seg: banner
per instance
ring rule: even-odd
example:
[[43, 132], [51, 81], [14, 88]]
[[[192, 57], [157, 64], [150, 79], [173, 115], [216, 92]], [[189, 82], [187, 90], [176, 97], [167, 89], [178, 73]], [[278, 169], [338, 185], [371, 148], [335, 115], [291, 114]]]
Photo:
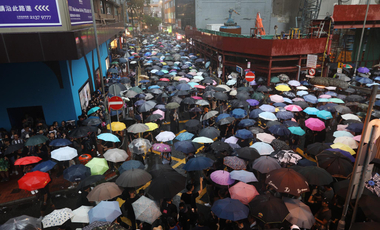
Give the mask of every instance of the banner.
[[0, 28], [15, 27], [53, 27], [62, 26], [62, 24], [59, 12], [58, 0], [0, 0]]
[[88, 24], [93, 23], [91, 7], [91, 0], [67, 0], [70, 15], [71, 25], [75, 25]]

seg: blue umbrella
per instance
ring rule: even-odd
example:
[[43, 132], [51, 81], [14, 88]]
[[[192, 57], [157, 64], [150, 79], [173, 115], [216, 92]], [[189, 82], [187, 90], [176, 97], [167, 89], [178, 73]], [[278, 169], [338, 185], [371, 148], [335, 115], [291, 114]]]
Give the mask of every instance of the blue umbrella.
[[64, 179], [73, 182], [85, 179], [86, 177], [91, 176], [91, 169], [81, 164], [77, 164], [79, 165], [74, 165], [64, 170], [63, 175]]
[[193, 158], [192, 158], [184, 165], [182, 169], [186, 170], [187, 171], [197, 171], [205, 169], [210, 167], [213, 165], [214, 161], [209, 158], [205, 157], [195, 157]]
[[317, 113], [319, 110], [317, 108], [313, 107], [308, 107], [302, 111], [309, 115], [317, 115]]
[[37, 171], [46, 172], [52, 169], [56, 164], [56, 163], [50, 160], [46, 161], [44, 161], [35, 166], [31, 171], [34, 172], [32, 171]]
[[136, 101], [134, 105], [136, 106], [140, 106], [146, 102], [145, 100], [139, 100], [137, 101]]
[[360, 82], [362, 84], [369, 84], [373, 83], [373, 80], [370, 79], [365, 77], [360, 78], [357, 82]]
[[246, 139], [253, 138], [253, 136], [252, 132], [246, 129], [242, 129], [238, 130], [235, 134], [235, 138], [236, 137], [243, 139]]
[[115, 135], [110, 133], [103, 133], [99, 135], [98, 134], [97, 138], [103, 140], [103, 141], [114, 142], [120, 142], [119, 138]]
[[158, 89], [161, 87], [157, 85], [151, 85], [153, 86], [149, 86], [148, 89]]
[[184, 133], [180, 133], [175, 139], [180, 141], [191, 140], [194, 136], [194, 134], [187, 132], [182, 132]]
[[324, 94], [331, 95], [332, 97], [336, 97], [337, 95], [337, 93], [332, 91], [328, 91]]
[[292, 134], [296, 135], [301, 136], [305, 135], [305, 131], [300, 127], [288, 127], [288, 128]]
[[289, 127], [299, 127], [300, 126], [297, 122], [289, 120], [285, 121], [284, 120], [283, 124]]
[[149, 83], [151, 81], [147, 80], [143, 80], [139, 81], [139, 83]]
[[363, 123], [355, 123], [348, 125], [348, 127], [346, 129], [356, 133], [362, 132], [363, 127]]
[[380, 100], [377, 100], [375, 103], [376, 106], [380, 106]]
[[286, 136], [291, 134], [290, 130], [285, 126], [283, 125], [274, 125], [268, 128], [270, 129], [268, 129], [272, 134], [280, 136]]
[[130, 160], [125, 162], [117, 169], [119, 170], [119, 174], [121, 174], [125, 171], [127, 171], [133, 169], [144, 169], [145, 167], [142, 163], [142, 162], [135, 160]]
[[245, 110], [238, 108], [233, 110], [232, 109], [231, 116], [236, 118], [238, 119], [239, 118], [244, 118], [247, 114]]
[[242, 120], [238, 123], [239, 128], [240, 127], [246, 127], [253, 126], [255, 123], [255, 121], [251, 119], [244, 119]]
[[288, 119], [294, 118], [294, 114], [292, 112], [286, 111], [281, 111], [276, 113], [276, 117], [279, 119], [286, 120], [290, 120]]
[[287, 105], [281, 102], [279, 102], [277, 103], [272, 104], [276, 107], [284, 107]]
[[267, 112], [274, 112], [276, 111], [274, 106], [268, 105], [269, 104], [264, 104], [259, 107], [262, 111]]
[[216, 201], [212, 207], [211, 210], [217, 217], [233, 221], [237, 221], [242, 219], [246, 219], [248, 217], [249, 209], [249, 208], [238, 200], [229, 198], [224, 198], [226, 199], [221, 199]]
[[294, 102], [292, 100], [286, 97], [283, 97], [284, 101], [284, 102], [292, 104]]
[[299, 96], [303, 96], [308, 94], [308, 91], [298, 91], [297, 94]]
[[318, 111], [316, 115], [318, 116], [316, 117], [326, 120], [333, 118], [332, 114], [331, 113], [331, 112], [325, 110], [322, 110]]
[[58, 138], [60, 139], [55, 139], [50, 142], [49, 145], [52, 146], [59, 147], [71, 145], [73, 143], [70, 140], [66, 139]]
[[254, 119], [258, 118], [260, 113], [265, 112], [263, 110], [259, 109], [255, 109], [251, 111], [249, 115], [250, 118]]
[[122, 214], [119, 206], [119, 202], [115, 201], [101, 201], [98, 205], [91, 209], [88, 213], [90, 223], [93, 223], [94, 221], [113, 222], [116, 218]]
[[196, 150], [192, 142], [188, 140], [184, 141], [180, 141], [175, 143], [174, 146], [176, 150], [182, 152], [186, 154], [191, 153], [193, 152], [193, 154]]
[[191, 90], [191, 86], [189, 84], [185, 83], [180, 83], [182, 84], [178, 84], [176, 87], [176, 89], [181, 90]]
[[355, 158], [348, 152], [340, 149], [326, 149], [326, 150], [338, 152], [342, 153], [342, 154], [351, 160], [351, 162], [355, 162]]
[[165, 73], [161, 71], [159, 71], [154, 74], [158, 76], [163, 76]]
[[306, 95], [303, 97], [305, 101], [310, 103], [314, 104], [318, 103], [318, 98], [315, 96], [311, 94], [307, 94], [309, 95]]
[[100, 107], [94, 107], [90, 109], [87, 113], [87, 115], [89, 115], [96, 112], [96, 111], [100, 109]]

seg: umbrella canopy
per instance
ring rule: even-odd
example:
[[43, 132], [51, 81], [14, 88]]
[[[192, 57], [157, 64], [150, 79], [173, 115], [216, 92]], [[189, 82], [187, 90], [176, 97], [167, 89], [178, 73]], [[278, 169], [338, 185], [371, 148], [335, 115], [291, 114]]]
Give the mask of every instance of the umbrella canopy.
[[142, 163], [141, 161], [134, 160], [130, 160], [125, 162], [119, 167], [118, 171], [119, 170], [120, 175], [124, 172], [128, 170], [135, 169], [144, 169], [145, 167]]
[[234, 170], [230, 173], [231, 179], [238, 180], [245, 183], [255, 182], [259, 182], [258, 181], [255, 175], [251, 172], [250, 172], [243, 170]]
[[270, 127], [269, 128], [268, 130], [273, 134], [279, 136], [287, 136], [291, 134], [290, 130], [285, 126], [281, 124], [282, 125], [274, 125]]
[[160, 133], [156, 136], [156, 140], [159, 141], [163, 142], [170, 141], [171, 141], [176, 137], [174, 133], [170, 131], [165, 131]]
[[100, 203], [88, 212], [90, 223], [92, 223], [96, 221], [109, 222], [113, 222], [116, 218], [122, 214], [120, 209], [119, 204], [117, 201], [101, 201]]
[[352, 155], [355, 155], [356, 153], [353, 149], [348, 146], [348, 145], [340, 143], [336, 143], [332, 145], [329, 147], [342, 150], [348, 152]]
[[80, 207], [72, 211], [73, 216], [71, 218], [71, 222], [74, 223], [89, 223], [89, 219], [88, 212], [94, 207], [90, 206], [80, 206]]
[[66, 139], [58, 138], [60, 139], [55, 139], [50, 142], [49, 145], [52, 146], [59, 147], [71, 145], [73, 143], [70, 140]]
[[267, 155], [271, 154], [274, 150], [272, 146], [266, 143], [262, 142], [257, 142], [255, 143], [249, 147], [252, 148], [256, 149], [259, 153], [261, 155]]
[[119, 138], [115, 135], [110, 133], [103, 133], [99, 135], [98, 134], [97, 138], [104, 141], [111, 142], [120, 142]]
[[138, 139], [134, 139], [128, 146], [131, 152], [137, 154], [143, 154], [149, 151], [149, 150], [152, 146], [149, 140], [141, 138], [136, 138]]
[[267, 174], [266, 181], [265, 181], [268, 185], [272, 186], [275, 190], [281, 193], [287, 193], [295, 196], [299, 196], [304, 192], [310, 191], [309, 190], [309, 186], [306, 180], [306, 178], [292, 169], [288, 168], [280, 168], [282, 169], [277, 169], [272, 171]]
[[359, 206], [363, 211], [367, 218], [368, 218], [374, 221], [379, 222], [380, 220], [380, 212], [378, 208], [380, 203], [379, 198], [375, 196], [373, 196], [363, 195], [359, 200], [358, 204]]
[[246, 164], [244, 160], [235, 156], [225, 156], [223, 160], [225, 165], [235, 170], [239, 170], [246, 169]]
[[255, 197], [259, 194], [255, 187], [253, 185], [249, 185], [245, 183], [241, 182], [239, 182], [233, 186], [229, 188], [229, 192], [231, 196], [232, 199], [236, 199], [238, 200], [245, 205], [249, 205], [247, 204]]
[[118, 185], [121, 187], [138, 187], [143, 185], [150, 181], [152, 178], [152, 177], [149, 173], [142, 169], [136, 169], [132, 168], [131, 170], [125, 171], [117, 178], [116, 183]]
[[151, 224], [162, 215], [159, 208], [154, 201], [142, 195], [139, 199], [132, 203], [133, 210], [136, 218], [138, 220]]
[[216, 116], [219, 112], [217, 111], [210, 111], [208, 112], [204, 115], [202, 119], [205, 120], [207, 120], [211, 118]]
[[45, 142], [49, 140], [46, 136], [42, 135], [36, 135], [31, 137], [26, 141], [25, 146], [34, 146], [45, 143]]
[[180, 133], [175, 139], [180, 141], [191, 140], [194, 136], [194, 134], [187, 132], [182, 132], [184, 133]]
[[91, 175], [103, 175], [109, 168], [106, 159], [102, 158], [99, 158], [95, 157], [91, 159], [85, 166], [89, 167], [91, 170]]
[[312, 185], [322, 186], [323, 185], [328, 185], [333, 182], [333, 179], [331, 175], [324, 169], [319, 167], [314, 166], [310, 166], [308, 167], [304, 167], [300, 170], [298, 172], [304, 176], [309, 184]]
[[247, 112], [245, 110], [238, 108], [233, 110], [232, 109], [231, 115], [232, 117], [237, 118], [243, 118], [247, 116]]
[[171, 152], [171, 148], [170, 146], [166, 144], [157, 143], [153, 145], [152, 148], [154, 150], [160, 152]]
[[20, 158], [15, 161], [14, 165], [25, 165], [37, 163], [41, 161], [42, 159], [42, 158], [34, 156], [29, 156], [21, 158]]
[[180, 141], [175, 143], [174, 146], [176, 150], [182, 152], [186, 154], [191, 153], [196, 151], [196, 150], [192, 142], [187, 140], [188, 141]]
[[37, 171], [34, 172], [26, 173], [22, 178], [18, 180], [18, 184], [20, 189], [23, 189], [28, 191], [32, 191], [40, 189], [45, 187], [51, 180], [48, 173]]
[[249, 208], [242, 203], [238, 200], [237, 199], [225, 198], [226, 199], [217, 200], [212, 207], [211, 210], [214, 214], [220, 218], [229, 220], [234, 221], [235, 221], [248, 218]]
[[77, 164], [79, 165], [73, 165], [68, 168], [64, 170], [63, 175], [64, 179], [69, 180], [67, 181], [73, 182], [82, 180], [91, 175], [91, 169], [81, 164]]
[[350, 159], [343, 155], [341, 152], [325, 150], [316, 156], [318, 167], [324, 168], [327, 172], [328, 172], [334, 177], [341, 177], [345, 178], [351, 174], [353, 169], [353, 166]]
[[236, 134], [235, 132], [235, 137], [242, 139], [248, 139], [253, 138], [253, 136], [252, 132], [248, 131], [250, 130], [244, 129], [239, 129], [241, 130], [237, 130]]
[[187, 171], [197, 171], [209, 168], [210, 167], [213, 165], [214, 161], [209, 158], [200, 156], [199, 157], [195, 157], [190, 159], [183, 167], [182, 169], [183, 169]]
[[88, 136], [90, 132], [97, 131], [97, 129], [96, 127], [88, 126], [80, 126], [74, 129], [69, 132], [69, 137], [76, 138], [80, 138]]
[[149, 126], [148, 126], [144, 124], [138, 123], [139, 124], [134, 124], [128, 127], [127, 130], [128, 132], [133, 133], [140, 133], [145, 132], [149, 130]]
[[122, 191], [116, 183], [112, 182], [106, 182], [96, 186], [87, 196], [87, 199], [90, 201], [100, 201], [112, 199], [122, 194]]
[[[259, 113], [258, 117], [263, 118], [261, 119], [272, 121], [277, 121], [277, 118], [273, 113], [269, 112], [263, 112]], [[253, 116], [252, 118], [254, 118]]]
[[222, 170], [217, 170], [210, 174], [210, 176], [211, 180], [217, 184], [222, 185], [230, 185], [234, 183], [234, 181], [235, 180], [231, 179], [230, 174], [229, 172]]
[[171, 199], [178, 193], [184, 189], [186, 184], [186, 177], [182, 176], [181, 174], [174, 170], [159, 170], [160, 172], [158, 176], [154, 177], [152, 181], [147, 190], [147, 193], [151, 196], [156, 200], [162, 199], [165, 198]]
[[295, 199], [287, 198], [283, 198], [284, 201], [286, 206], [290, 213], [286, 218], [291, 224], [294, 224], [301, 228], [311, 229], [315, 222], [315, 219], [308, 205], [305, 204], [299, 200]]
[[59, 161], [66, 161], [71, 160], [76, 157], [78, 156], [77, 150], [74, 148], [66, 146], [67, 147], [62, 147], [52, 151], [51, 154], [51, 158], [56, 160]]
[[252, 161], [260, 157], [260, 155], [256, 149], [247, 147], [245, 147], [241, 148], [235, 149], [236, 154], [235, 154], [236, 156], [245, 160]]
[[268, 173], [274, 170], [278, 169], [282, 168], [281, 167], [277, 160], [271, 157], [267, 156], [262, 156], [254, 161], [252, 165], [252, 168], [264, 174], [264, 173]]
[[207, 137], [213, 139], [220, 136], [220, 131], [217, 129], [213, 127], [208, 127], [203, 129], [199, 132], [199, 136]]
[[254, 198], [249, 204], [249, 207], [251, 214], [257, 218], [265, 223], [282, 223], [285, 219], [288, 216], [289, 212], [283, 200], [272, 196], [273, 195], [266, 194], [264, 195], [259, 195]]
[[301, 136], [305, 135], [306, 132], [300, 127], [288, 127], [289, 131], [293, 134], [296, 135]]
[[306, 128], [307, 127], [313, 131], [321, 131], [326, 128], [324, 122], [316, 118], [310, 118], [305, 121]]
[[341, 136], [343, 137], [339, 137], [335, 138], [334, 143], [340, 143], [346, 145], [352, 149], [356, 149], [358, 148], [358, 144], [355, 139], [352, 138], [354, 137]]
[[6, 222], [2, 225], [0, 226], [0, 230], [11, 230], [30, 229], [28, 228], [29, 226], [31, 230], [37, 229], [41, 229], [41, 219], [39, 219], [25, 215], [24, 215], [16, 217], [12, 218], [11, 218]]
[[196, 132], [202, 127], [200, 122], [199, 120], [191, 119], [193, 120], [188, 120], [185, 124], [185, 129], [190, 132]]
[[79, 190], [86, 189], [88, 186], [96, 184], [98, 182], [106, 180], [104, 179], [106, 178], [102, 175], [96, 175], [92, 176], [89, 176], [82, 180], [81, 181], [79, 185], [77, 186], [77, 190]]
[[116, 148], [112, 148], [114, 149], [108, 149], [103, 155], [104, 158], [108, 161], [116, 163], [121, 162], [123, 162], [127, 160], [129, 156], [125, 150]]
[[56, 163], [50, 160], [46, 160], [48, 161], [44, 161], [35, 166], [31, 171], [33, 172], [34, 171], [48, 172], [50, 170], [56, 165]]
[[276, 139], [273, 135], [266, 133], [260, 133], [256, 134], [256, 139], [260, 140], [261, 141], [269, 144], [275, 139]]
[[213, 143], [212, 143], [210, 147], [215, 151], [226, 151], [230, 150], [230, 148], [229, 144], [225, 141], [226, 142], [217, 141]]
[[42, 220], [43, 227], [45, 228], [62, 225], [73, 216], [73, 213], [71, 209], [67, 208], [62, 208], [64, 209], [57, 209], [52, 212], [44, 217]]
[[316, 156], [317, 155], [323, 151], [323, 150], [331, 148], [330, 147], [330, 145], [323, 143], [315, 142], [315, 143], [308, 145], [307, 148], [306, 152], [310, 155]]

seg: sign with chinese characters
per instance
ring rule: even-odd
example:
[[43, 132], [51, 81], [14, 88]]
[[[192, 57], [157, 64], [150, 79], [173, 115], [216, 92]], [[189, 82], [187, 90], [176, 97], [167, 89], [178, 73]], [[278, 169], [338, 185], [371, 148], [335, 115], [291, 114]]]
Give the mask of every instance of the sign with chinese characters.
[[58, 0], [0, 0], [0, 28], [15, 27], [53, 27], [62, 26], [62, 24], [59, 12]]
[[91, 5], [91, 0], [68, 0], [68, 5], [71, 22], [71, 25], [75, 25], [88, 24], [93, 23]]

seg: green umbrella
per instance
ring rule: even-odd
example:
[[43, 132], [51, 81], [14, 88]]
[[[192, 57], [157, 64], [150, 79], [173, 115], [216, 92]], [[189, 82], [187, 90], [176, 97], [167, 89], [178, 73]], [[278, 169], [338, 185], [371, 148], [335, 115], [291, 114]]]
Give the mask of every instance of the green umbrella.
[[119, 62], [117, 61], [115, 61], [111, 63], [112, 65], [117, 64], [119, 64]]
[[179, 104], [175, 102], [170, 102], [172, 103], [168, 103], [165, 107], [168, 109], [175, 109], [181, 106]]
[[30, 137], [25, 144], [25, 146], [34, 146], [44, 143], [48, 140], [49, 140], [46, 136], [40, 135], [37, 135]]
[[344, 101], [338, 98], [331, 98], [327, 100], [329, 101], [327, 102], [338, 103], [346, 103]]
[[93, 159], [88, 162], [85, 166], [90, 168], [91, 170], [91, 175], [103, 175], [109, 168], [106, 159], [102, 158], [100, 158], [94, 157]]
[[136, 86], [134, 87], [133, 87], [129, 90], [135, 91], [137, 94], [138, 92], [138, 94], [143, 92], [142, 89]]
[[273, 76], [275, 77], [272, 77], [270, 82], [273, 83], [279, 83], [280, 81], [280, 80], [277, 76]]
[[168, 70], [163, 69], [160, 71], [166, 74], [170, 72]]
[[263, 99], [264, 97], [264, 96], [262, 93], [258, 92], [254, 92], [251, 97], [253, 99], [255, 99], [259, 101]]
[[296, 135], [301, 136], [305, 135], [305, 131], [300, 127], [288, 127], [288, 129], [289, 129], [291, 133]]

